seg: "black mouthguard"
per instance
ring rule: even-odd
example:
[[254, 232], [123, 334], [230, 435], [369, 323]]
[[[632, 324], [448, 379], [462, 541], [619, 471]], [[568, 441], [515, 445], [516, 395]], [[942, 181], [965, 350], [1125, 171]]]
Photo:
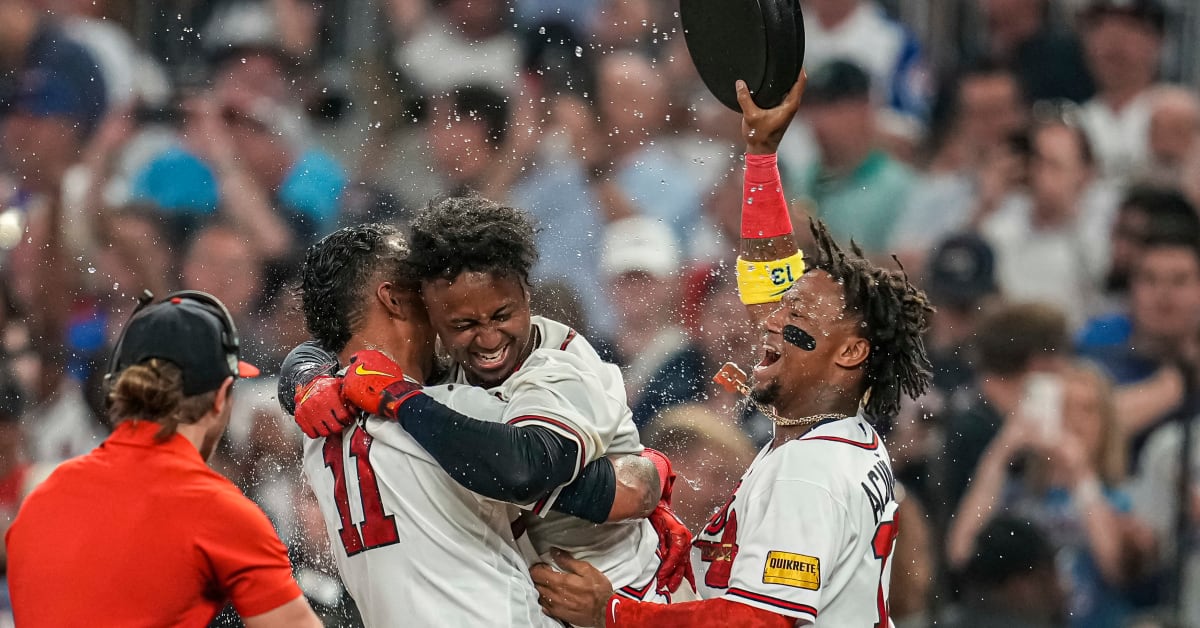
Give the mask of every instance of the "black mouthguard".
[[785, 341], [798, 347], [806, 351], [813, 351], [816, 347], [816, 342], [815, 338], [805, 331], [793, 325], [786, 325], [782, 331], [782, 335]]

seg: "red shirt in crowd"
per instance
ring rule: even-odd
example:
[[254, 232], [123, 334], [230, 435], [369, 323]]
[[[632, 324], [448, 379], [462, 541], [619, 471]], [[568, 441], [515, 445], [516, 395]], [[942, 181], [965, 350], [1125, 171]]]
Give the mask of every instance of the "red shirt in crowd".
[[251, 617], [274, 609], [301, 596], [283, 545], [264, 513], [225, 478], [209, 468], [191, 442], [177, 434], [161, 444], [155, 441], [158, 423], [127, 420], [95, 451], [62, 464], [28, 496], [7, 534], [8, 582], [16, 624], [25, 628], [48, 626], [206, 626], [229, 601], [242, 617]]

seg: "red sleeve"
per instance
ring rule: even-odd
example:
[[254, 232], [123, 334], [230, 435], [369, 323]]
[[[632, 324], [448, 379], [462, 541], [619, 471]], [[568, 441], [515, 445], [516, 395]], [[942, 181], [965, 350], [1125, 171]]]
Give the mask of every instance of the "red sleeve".
[[777, 164], [776, 154], [763, 155], [747, 154], [745, 171], [741, 229], [743, 238], [747, 239], [770, 238], [790, 234], [793, 230]]
[[213, 569], [217, 585], [242, 617], [252, 617], [275, 609], [303, 595], [293, 576], [286, 549], [268, 519], [258, 506], [242, 495], [221, 492], [207, 511], [211, 525], [205, 527], [197, 541], [201, 552], [205, 555]]
[[606, 627], [611, 628], [694, 628], [736, 626], [743, 628], [792, 628], [797, 620], [726, 599], [712, 599], [674, 604], [660, 604], [636, 601], [614, 595], [609, 601], [606, 610]]

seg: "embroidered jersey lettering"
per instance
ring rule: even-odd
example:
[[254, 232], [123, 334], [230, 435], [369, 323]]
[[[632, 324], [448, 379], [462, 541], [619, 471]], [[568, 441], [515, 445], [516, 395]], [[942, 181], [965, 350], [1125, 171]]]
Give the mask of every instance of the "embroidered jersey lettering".
[[741, 479], [727, 505], [716, 513], [694, 542], [693, 563], [699, 570], [697, 582], [702, 598], [720, 597], [798, 619], [798, 625], [814, 624], [820, 616], [820, 625], [891, 627], [886, 603], [892, 565], [889, 559], [896, 535], [894, 482], [888, 455], [875, 430], [859, 416], [817, 426], [803, 437], [771, 450], [769, 446], [761, 451]]

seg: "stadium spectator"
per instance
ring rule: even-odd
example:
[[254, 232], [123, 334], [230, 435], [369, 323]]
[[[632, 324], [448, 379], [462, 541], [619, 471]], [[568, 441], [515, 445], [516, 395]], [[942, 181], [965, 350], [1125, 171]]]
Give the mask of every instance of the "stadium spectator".
[[290, 254], [293, 241], [307, 242], [333, 225], [346, 181], [341, 165], [329, 155], [309, 145], [298, 128], [285, 98], [289, 83], [284, 57], [274, 50], [235, 49], [222, 58], [213, 73], [212, 89], [184, 100], [180, 146], [171, 147], [154, 158], [133, 178], [133, 198], [154, 203], [167, 212], [185, 216], [195, 222], [217, 215], [254, 239], [256, 247], [265, 260], [279, 260]]
[[1149, 158], [1148, 146], [1153, 87], [1158, 77], [1166, 22], [1165, 8], [1156, 0], [1092, 0], [1081, 15], [1083, 38], [1088, 65], [1096, 81], [1097, 94], [1083, 106], [1082, 121], [1095, 152], [1097, 165], [1104, 175], [1119, 181], [1147, 168]]
[[820, 162], [787, 176], [786, 187], [811, 199], [816, 217], [824, 221], [836, 239], [848, 242], [851, 238], [869, 255], [885, 253], [893, 231], [914, 181], [914, 173], [879, 148], [875, 112], [870, 93], [871, 77], [860, 67], [849, 61], [837, 59], [810, 72], [800, 114], [810, 123], [820, 151]]
[[1018, 409], [1025, 390], [1026, 378], [1033, 373], [1060, 373], [1068, 359], [1069, 344], [1065, 316], [1052, 307], [1040, 304], [1019, 303], [999, 305], [982, 318], [978, 327], [988, 333], [977, 335], [975, 340], [978, 357], [978, 373], [974, 386], [979, 394], [961, 396], [964, 403], [951, 405], [942, 420], [945, 438], [940, 458], [941, 464], [935, 485], [939, 500], [938, 506], [946, 515], [955, 512], [980, 459], [995, 436]]
[[988, 59], [1011, 70], [1018, 79], [1022, 91], [1030, 102], [1059, 99], [1067, 99], [1081, 104], [1091, 98], [1095, 89], [1083, 57], [1082, 47], [1077, 35], [1055, 23], [1051, 13], [1054, 3], [1044, 0], [979, 0], [978, 4], [985, 31], [981, 50], [975, 51], [974, 57]]
[[1148, 169], [1138, 178], [1169, 187], [1182, 187], [1190, 173], [1187, 168], [1200, 152], [1200, 99], [1194, 91], [1179, 86], [1169, 85], [1154, 89], [1151, 107], [1148, 142], [1149, 156]]
[[[947, 554], [951, 567], [964, 568], [975, 553], [975, 539], [994, 513], [1010, 512], [1043, 528], [1057, 552], [1068, 581], [1070, 627], [1120, 628], [1132, 612], [1132, 600], [1122, 591], [1143, 573], [1149, 557], [1146, 546], [1139, 546], [1139, 522], [1130, 515], [1130, 497], [1122, 488], [1127, 480], [1125, 441], [1116, 413], [1111, 382], [1094, 367], [1077, 364], [1060, 371], [1062, 391], [1057, 408], [1038, 408], [1022, 405], [1004, 421], [1004, 425], [982, 455], [948, 533]], [[1018, 475], [1011, 471], [1018, 461], [1024, 462]]]
[[1014, 515], [1001, 514], [993, 518], [980, 532], [975, 542], [976, 550], [962, 572], [963, 605], [949, 613], [945, 625], [955, 628], [998, 628], [1012, 626], [1031, 628], [1057, 628], [1066, 624], [1068, 591], [1064, 589], [1055, 562], [1055, 549], [1035, 524]]
[[675, 404], [697, 400], [707, 376], [703, 354], [692, 343], [681, 323], [676, 305], [680, 301], [681, 258], [678, 245], [670, 228], [649, 218], [631, 217], [607, 226], [601, 265], [616, 310], [619, 333], [614, 338], [617, 364], [621, 365], [634, 421], [643, 430], [658, 413]]
[[752, 442], [725, 417], [697, 404], [682, 404], [667, 408], [654, 417], [643, 437], [646, 445], [667, 454], [680, 480], [675, 484], [677, 513], [690, 530], [700, 530], [728, 499], [728, 489], [736, 483], [756, 454]]
[[932, 254], [925, 283], [930, 298], [939, 306], [931, 318], [926, 343], [933, 369], [933, 388], [945, 399], [951, 399], [959, 390], [969, 387], [976, 379], [976, 357], [971, 344], [985, 328], [979, 327], [982, 314], [1000, 296], [995, 276], [995, 261], [993, 252], [986, 242], [974, 234], [966, 233], [951, 237], [939, 244]]
[[1012, 72], [994, 64], [981, 63], [963, 71], [955, 84], [954, 96], [932, 140], [933, 151], [923, 172], [919, 174], [890, 238], [889, 249], [900, 257], [909, 273], [920, 274], [924, 269], [926, 258], [937, 243], [955, 232], [970, 228], [976, 220], [973, 210], [980, 195], [995, 194], [984, 190], [999, 187], [1002, 192], [1017, 184], [1017, 158], [1012, 151], [1011, 140], [1026, 124], [1027, 110], [1017, 78]]
[[40, 193], [60, 189], [66, 169], [77, 161], [84, 142], [104, 113], [107, 103], [104, 81], [95, 60], [85, 49], [72, 41], [50, 20], [40, 16], [35, 5], [27, 0], [3, 0], [0, 4], [0, 69], [5, 77], [0, 82], [0, 133], [3, 161], [22, 181], [21, 188]]
[[511, 23], [506, 8], [508, 3], [500, 1], [446, 0], [431, 2], [424, 0], [390, 0], [384, 5], [388, 11], [388, 22], [397, 44], [392, 53], [394, 65], [410, 75], [419, 89], [430, 94], [450, 92], [457, 86], [467, 84], [485, 85], [508, 95], [514, 95], [519, 87], [514, 70], [519, 66], [519, 46], [509, 27]]
[[1200, 244], [1193, 233], [1175, 232], [1145, 238], [1130, 277], [1129, 308], [1129, 335], [1127, 341], [1083, 348], [1082, 355], [1100, 364], [1120, 387], [1118, 398], [1119, 415], [1131, 440], [1131, 459], [1136, 468], [1140, 459], [1140, 450], [1150, 430], [1183, 408], [1185, 384], [1178, 366], [1181, 360], [1194, 360], [1200, 353], [1200, 267]]
[[[1135, 513], [1149, 525], [1158, 541], [1158, 550], [1154, 566], [1161, 577], [1158, 594], [1169, 599], [1173, 594], [1182, 593], [1182, 626], [1196, 625], [1200, 620], [1200, 548], [1195, 541], [1195, 531], [1200, 522], [1200, 475], [1200, 430], [1193, 424], [1190, 429], [1192, 435], [1190, 471], [1187, 485], [1190, 496], [1185, 503], [1186, 513], [1182, 520], [1190, 527], [1182, 531], [1191, 538], [1181, 539], [1179, 525], [1181, 457], [1184, 431], [1183, 422], [1173, 422], [1157, 429], [1148, 437], [1143, 453], [1143, 463], [1131, 487]], [[1182, 574], [1174, 571], [1180, 564], [1183, 569]]]
[[1063, 117], [1045, 117], [1036, 121], [1030, 131], [1027, 161], [1028, 193], [1010, 193], [989, 212], [985, 212], [978, 229], [995, 251], [998, 283], [1008, 298], [1026, 301], [1042, 301], [1056, 305], [1066, 313], [1073, 328], [1082, 325], [1088, 316], [1100, 308], [1100, 286], [1108, 260], [1109, 233], [1117, 205], [1115, 190], [1095, 175], [1093, 157], [1086, 136], [1071, 121], [1068, 108]]
[[817, 68], [837, 59], [849, 60], [867, 72], [880, 103], [905, 119], [910, 131], [916, 134], [927, 119], [932, 92], [933, 76], [922, 52], [920, 43], [909, 29], [888, 17], [879, 4], [873, 0], [806, 0], [802, 3], [805, 13], [805, 64], [810, 68]]

